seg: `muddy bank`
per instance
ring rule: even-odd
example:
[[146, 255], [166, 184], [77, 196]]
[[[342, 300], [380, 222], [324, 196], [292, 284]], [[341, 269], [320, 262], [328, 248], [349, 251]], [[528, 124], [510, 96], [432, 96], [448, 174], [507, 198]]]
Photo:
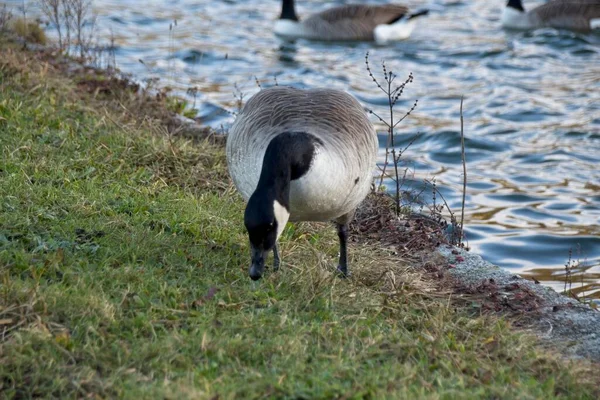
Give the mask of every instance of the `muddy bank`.
[[515, 326], [533, 331], [540, 340], [542, 344], [569, 356], [589, 359], [595, 362], [600, 362], [600, 313], [585, 304], [561, 294], [550, 288], [522, 278], [486, 261], [481, 256], [442, 244], [437, 250], [448, 262], [445, 280], [452, 285], [458, 299], [476, 300], [477, 306], [482, 313], [489, 312], [498, 313], [505, 316], [512, 321]]
[[426, 270], [426, 276], [442, 291], [447, 292], [458, 302], [470, 307], [476, 315], [495, 314], [508, 319], [515, 327], [530, 331], [540, 338], [541, 344], [570, 357], [578, 357], [600, 362], [600, 313], [587, 305], [557, 292], [551, 288], [521, 277], [488, 262], [481, 256], [450, 245], [453, 241], [452, 234], [455, 230], [439, 215], [430, 216], [418, 214], [404, 215], [397, 219], [393, 212], [393, 200], [388, 196], [379, 193], [370, 195], [360, 206], [351, 225], [353, 240], [391, 249], [404, 258], [421, 257], [421, 262], [415, 264]]

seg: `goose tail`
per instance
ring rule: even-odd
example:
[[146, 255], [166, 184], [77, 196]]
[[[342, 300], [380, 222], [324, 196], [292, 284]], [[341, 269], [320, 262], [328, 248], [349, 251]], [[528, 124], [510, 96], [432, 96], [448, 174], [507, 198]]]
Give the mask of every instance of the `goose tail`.
[[421, 9], [407, 15], [406, 20], [409, 20], [417, 18], [428, 14], [430, 10], [426, 9]]
[[430, 10], [422, 9], [409, 14], [407, 14], [397, 21], [391, 24], [383, 24], [376, 27], [374, 31], [374, 37], [377, 44], [384, 44], [393, 41], [403, 40], [408, 38], [410, 36], [416, 25], [417, 18], [428, 14]]

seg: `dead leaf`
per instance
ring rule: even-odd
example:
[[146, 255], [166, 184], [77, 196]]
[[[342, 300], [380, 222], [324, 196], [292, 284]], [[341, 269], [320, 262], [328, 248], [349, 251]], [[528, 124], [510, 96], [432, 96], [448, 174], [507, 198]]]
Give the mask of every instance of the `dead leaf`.
[[484, 344], [488, 344], [494, 342], [495, 340], [494, 336], [492, 336], [488, 338], [482, 343]]

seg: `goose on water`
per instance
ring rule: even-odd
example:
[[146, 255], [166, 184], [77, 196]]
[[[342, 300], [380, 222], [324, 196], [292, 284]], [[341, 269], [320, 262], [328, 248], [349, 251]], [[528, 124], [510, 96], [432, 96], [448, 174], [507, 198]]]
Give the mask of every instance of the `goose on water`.
[[568, 29], [577, 31], [588, 32], [596, 29], [600, 31], [600, 0], [553, 0], [539, 6], [527, 12], [524, 8], [521, 0], [509, 0], [502, 14], [502, 25], [507, 28], [516, 29], [532, 29], [544, 27], [551, 27], [559, 29]]
[[382, 44], [392, 41], [402, 40], [408, 38], [414, 28], [416, 17], [428, 14], [428, 9], [410, 13], [407, 7], [393, 4], [381, 5], [374, 5], [358, 4], [338, 6], [310, 16], [301, 22], [295, 11], [294, 0], [282, 0], [282, 11], [279, 19], [275, 25], [274, 31], [276, 35], [289, 39], [303, 38], [308, 39], [330, 41], [375, 41]]
[[255, 281], [262, 276], [266, 257], [271, 250], [274, 255], [274, 269], [278, 269], [280, 261], [277, 241], [288, 221], [335, 221], [340, 244], [339, 272], [347, 276], [347, 247], [348, 225], [354, 214], [356, 208], [369, 192], [376, 161], [378, 145], [376, 133], [363, 108], [354, 97], [342, 91], [330, 89], [314, 89], [306, 90], [277, 86], [259, 92], [248, 101], [234, 123], [227, 137], [226, 151], [229, 171], [236, 187], [247, 201], [244, 217], [244, 222], [249, 236], [251, 255], [250, 277]]

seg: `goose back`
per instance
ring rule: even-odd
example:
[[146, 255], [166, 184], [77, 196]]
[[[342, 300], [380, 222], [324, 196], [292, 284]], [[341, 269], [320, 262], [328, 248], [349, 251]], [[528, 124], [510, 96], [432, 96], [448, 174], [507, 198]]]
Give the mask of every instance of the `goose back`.
[[353, 97], [345, 92], [329, 89], [312, 89], [306, 90], [279, 86], [262, 90], [251, 98], [238, 116], [228, 135], [226, 150], [229, 170], [235, 185], [242, 195], [248, 200], [256, 188], [262, 168], [265, 150], [274, 137], [286, 132], [302, 132], [314, 137], [315, 151], [309, 170], [306, 174], [290, 183], [290, 220], [326, 220], [333, 219], [353, 211], [368, 193], [376, 160], [378, 146], [376, 133], [360, 103]]
[[595, 19], [600, 19], [600, 0], [555, 0], [533, 9], [530, 13], [535, 22], [540, 26], [547, 26], [557, 28], [563, 28], [575, 30], [586, 31], [591, 30], [591, 21]]
[[337, 7], [312, 15], [301, 23], [306, 33], [312, 37], [327, 40], [374, 40], [374, 31], [377, 26], [391, 24], [397, 21], [409, 12], [406, 6], [390, 4], [381, 6], [365, 5], [349, 5]]

